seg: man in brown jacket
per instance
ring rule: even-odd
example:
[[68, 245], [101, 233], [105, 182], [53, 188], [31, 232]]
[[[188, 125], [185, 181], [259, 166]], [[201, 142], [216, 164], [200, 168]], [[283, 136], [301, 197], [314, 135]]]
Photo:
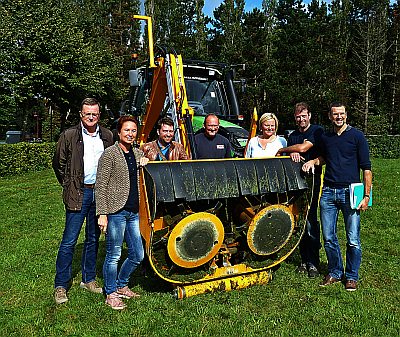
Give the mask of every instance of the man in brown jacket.
[[100, 106], [97, 100], [93, 98], [87, 98], [82, 101], [80, 114], [81, 122], [76, 126], [68, 129], [61, 134], [53, 160], [53, 168], [56, 176], [63, 189], [63, 200], [66, 210], [66, 218], [65, 227], [56, 262], [55, 290], [54, 295], [55, 303], [60, 304], [68, 301], [67, 293], [72, 277], [72, 263], [75, 246], [85, 219], [86, 223], [85, 238], [81, 264], [82, 272], [82, 281], [79, 287], [95, 293], [102, 293], [102, 288], [98, 286], [95, 279], [96, 275], [96, 263], [100, 231], [97, 225], [95, 206], [94, 193], [98, 160], [105, 149], [113, 144], [113, 136], [111, 131], [98, 125], [100, 114]]
[[183, 160], [190, 159], [184, 149], [183, 145], [172, 140], [174, 136], [174, 124], [171, 118], [165, 117], [159, 120], [157, 124], [157, 129], [158, 139], [154, 141], [146, 143], [141, 146], [141, 150], [143, 151], [145, 156], [151, 161], [176, 160]]

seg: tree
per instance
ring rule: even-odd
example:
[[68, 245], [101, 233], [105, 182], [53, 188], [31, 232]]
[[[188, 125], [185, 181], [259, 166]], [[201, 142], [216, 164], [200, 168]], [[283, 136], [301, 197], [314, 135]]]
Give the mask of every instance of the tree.
[[246, 70], [245, 75], [247, 79], [247, 92], [241, 105], [243, 106], [242, 111], [247, 111], [250, 115], [254, 106], [260, 114], [264, 111], [271, 111], [272, 107], [276, 105], [274, 88], [276, 88], [277, 77], [276, 68], [276, 61], [273, 57], [274, 53], [274, 45], [275, 33], [274, 26], [275, 22], [274, 17], [274, 13], [270, 8], [263, 11], [255, 9], [251, 12], [244, 14], [243, 33], [243, 59], [246, 65]]
[[330, 15], [329, 36], [330, 43], [328, 49], [332, 57], [331, 67], [333, 68], [333, 76], [331, 77], [332, 89], [331, 88], [332, 93], [330, 96], [331, 100], [341, 101], [346, 103], [350, 100], [349, 77], [350, 66], [348, 62], [348, 56], [350, 53], [351, 39], [352, 9], [351, 0], [333, 0], [329, 8], [331, 13]]
[[[140, 22], [133, 19], [133, 15], [140, 13], [140, 0], [109, 0], [107, 1], [91, 1], [86, 3], [84, 10], [93, 23], [88, 26], [93, 28], [88, 32], [92, 37], [97, 36], [98, 41], [105, 43], [115, 59], [116, 65], [115, 69], [118, 76], [118, 83], [121, 87], [121, 90], [117, 92], [118, 96], [108, 100], [108, 107], [114, 111], [118, 110], [128, 91], [128, 73], [132, 66], [132, 55], [141, 51], [140, 36]], [[97, 15], [90, 15], [97, 6]]]
[[218, 61], [232, 64], [243, 63], [243, 33], [242, 28], [244, 12], [244, 0], [224, 0], [219, 7], [214, 10], [214, 18], [211, 22], [214, 28], [210, 32], [211, 36], [209, 42], [209, 48], [212, 58]]
[[308, 11], [309, 19], [307, 31], [308, 31], [307, 45], [308, 61], [303, 73], [306, 90], [305, 94], [305, 98], [310, 104], [315, 121], [320, 124], [326, 119], [326, 112], [330, 102], [334, 99], [338, 88], [337, 83], [337, 77], [342, 71], [341, 66], [342, 64], [337, 54], [338, 42], [338, 38], [332, 30], [332, 16], [328, 14], [328, 9], [326, 3], [313, 0], [308, 6]]
[[398, 133], [400, 129], [400, 121], [398, 112], [400, 104], [400, 27], [400, 16], [399, 18], [400, 10], [400, 2], [398, 1], [394, 4], [390, 13], [390, 17], [388, 33], [388, 40], [392, 42], [388, 49], [387, 62], [387, 75], [385, 83], [385, 87], [387, 94], [386, 98], [389, 115], [387, 119], [389, 132], [392, 134]]
[[177, 51], [178, 53], [182, 54], [184, 58], [203, 58], [206, 54], [206, 46], [205, 19], [202, 11], [204, 4], [204, 0], [192, 0], [188, 1], [170, 0], [160, 0], [158, 1], [150, 0], [145, 1], [146, 14], [153, 18], [153, 23], [154, 41], [159, 45], [166, 46]]
[[274, 108], [282, 125], [292, 125], [292, 114], [293, 106], [297, 101], [307, 100], [308, 82], [307, 74], [311, 55], [308, 49], [309, 29], [309, 19], [302, 0], [283, 0], [278, 3], [276, 10], [277, 23], [276, 30], [277, 37], [275, 40], [274, 59], [276, 60], [277, 78], [276, 86], [274, 90], [276, 95], [275, 100], [276, 104]]
[[5, 1], [1, 3], [1, 10], [4, 18], [0, 23], [0, 30], [5, 33], [1, 37], [2, 55], [7, 61], [2, 69], [3, 77], [3, 100], [15, 102], [16, 111], [14, 123], [24, 131], [29, 131], [33, 112], [43, 105], [43, 101], [50, 100], [54, 107], [60, 109], [62, 123], [65, 123], [70, 108], [76, 111], [81, 99], [89, 94], [105, 101], [115, 96], [118, 89], [119, 79], [114, 75], [118, 73], [119, 64], [102, 38], [87, 34], [83, 22], [82, 8], [75, 2], [66, 0], [30, 1]]
[[352, 78], [354, 82], [355, 101], [354, 106], [356, 113], [361, 115], [360, 120], [364, 133], [368, 133], [369, 129], [369, 125], [368, 120], [374, 109], [376, 114], [377, 102], [382, 94], [379, 89], [382, 88], [383, 74], [383, 68], [385, 57], [387, 50], [387, 22], [389, 1], [385, 0], [375, 1], [355, 1], [354, 13], [355, 15], [354, 30], [352, 47], [353, 57]]

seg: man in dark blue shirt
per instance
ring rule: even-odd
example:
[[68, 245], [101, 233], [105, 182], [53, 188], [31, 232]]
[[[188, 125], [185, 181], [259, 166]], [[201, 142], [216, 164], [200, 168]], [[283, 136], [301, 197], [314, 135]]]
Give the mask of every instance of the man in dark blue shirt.
[[[294, 116], [298, 129], [291, 133], [288, 140], [288, 147], [283, 148], [278, 151], [277, 155], [284, 153], [289, 154], [293, 161], [298, 162], [302, 160], [308, 161], [318, 157], [318, 144], [323, 131], [322, 127], [318, 125], [314, 125], [310, 124], [311, 114], [307, 103], [302, 102], [295, 105]], [[315, 277], [319, 276], [318, 270], [320, 261], [319, 258], [319, 250], [321, 246], [320, 241], [320, 226], [317, 213], [321, 180], [321, 175], [322, 171], [319, 165], [314, 173], [314, 180], [312, 198], [307, 218], [306, 230], [299, 245], [301, 260], [301, 264], [296, 270], [301, 273], [308, 273], [308, 277]]]
[[197, 154], [197, 159], [214, 159], [231, 158], [231, 148], [230, 143], [228, 139], [218, 134], [219, 126], [219, 121], [218, 117], [214, 114], [208, 114], [204, 120], [204, 133], [197, 134], [195, 137], [196, 150]]
[[[323, 188], [320, 203], [320, 210], [324, 245], [328, 261], [328, 272], [320, 286], [327, 286], [339, 282], [344, 278], [346, 291], [356, 291], [359, 277], [358, 273], [361, 261], [360, 224], [360, 210], [367, 210], [372, 182], [372, 175], [368, 144], [363, 133], [347, 124], [347, 113], [344, 105], [340, 103], [332, 103], [330, 108], [329, 117], [333, 125], [333, 132], [324, 133], [321, 138], [321, 156], [304, 164], [303, 171], [314, 170], [315, 165], [326, 164]], [[347, 240], [346, 259], [346, 266], [344, 270], [337, 234], [337, 222], [339, 210], [343, 213]], [[357, 209], [351, 209], [350, 202], [349, 184], [360, 182], [360, 169], [363, 173], [364, 197]]]

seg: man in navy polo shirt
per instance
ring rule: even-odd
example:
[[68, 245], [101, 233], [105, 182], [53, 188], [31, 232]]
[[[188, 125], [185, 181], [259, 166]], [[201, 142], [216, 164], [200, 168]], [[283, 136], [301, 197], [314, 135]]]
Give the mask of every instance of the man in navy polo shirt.
[[197, 159], [214, 159], [231, 158], [231, 148], [230, 143], [228, 139], [218, 134], [219, 126], [219, 121], [218, 117], [214, 114], [208, 114], [204, 120], [204, 133], [197, 134], [195, 137], [196, 150], [197, 154]]
[[[302, 102], [295, 105], [294, 116], [298, 129], [292, 132], [288, 139], [288, 147], [282, 148], [277, 152], [277, 156], [285, 153], [289, 154], [293, 161], [298, 162], [302, 160], [308, 161], [319, 157], [318, 146], [323, 130], [321, 126], [310, 124], [311, 114], [307, 103]], [[301, 259], [301, 263], [296, 270], [300, 273], [308, 273], [308, 277], [315, 277], [319, 276], [318, 270], [320, 261], [319, 258], [319, 249], [321, 248], [320, 239], [320, 226], [317, 213], [321, 181], [321, 175], [322, 171], [321, 166], [317, 166], [314, 173], [314, 181], [312, 198], [307, 218], [307, 222], [306, 229], [299, 245]]]
[[[321, 165], [325, 163], [326, 167], [320, 205], [320, 211], [324, 244], [328, 262], [328, 272], [320, 286], [328, 286], [345, 280], [345, 288], [349, 291], [356, 291], [359, 277], [358, 273], [361, 261], [360, 224], [360, 211], [368, 208], [369, 197], [372, 183], [372, 175], [368, 144], [363, 133], [347, 124], [347, 113], [344, 104], [335, 102], [331, 104], [329, 117], [333, 125], [333, 131], [323, 134], [321, 138], [321, 156], [304, 164], [303, 170], [307, 172], [314, 169], [315, 165]], [[349, 184], [360, 182], [360, 169], [363, 173], [364, 197], [357, 209], [351, 209], [350, 202]], [[344, 270], [337, 234], [337, 222], [339, 209], [342, 213], [344, 220], [347, 240], [346, 259], [346, 266]]]

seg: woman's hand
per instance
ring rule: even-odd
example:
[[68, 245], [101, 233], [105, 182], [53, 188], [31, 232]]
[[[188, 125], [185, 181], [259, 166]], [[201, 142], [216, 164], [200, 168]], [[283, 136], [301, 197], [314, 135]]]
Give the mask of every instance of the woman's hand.
[[150, 160], [146, 157], [141, 157], [139, 160], [139, 167], [141, 167], [147, 165], [147, 164], [149, 161]]
[[106, 233], [107, 229], [108, 222], [107, 215], [100, 215], [98, 219], [98, 225], [102, 233]]

